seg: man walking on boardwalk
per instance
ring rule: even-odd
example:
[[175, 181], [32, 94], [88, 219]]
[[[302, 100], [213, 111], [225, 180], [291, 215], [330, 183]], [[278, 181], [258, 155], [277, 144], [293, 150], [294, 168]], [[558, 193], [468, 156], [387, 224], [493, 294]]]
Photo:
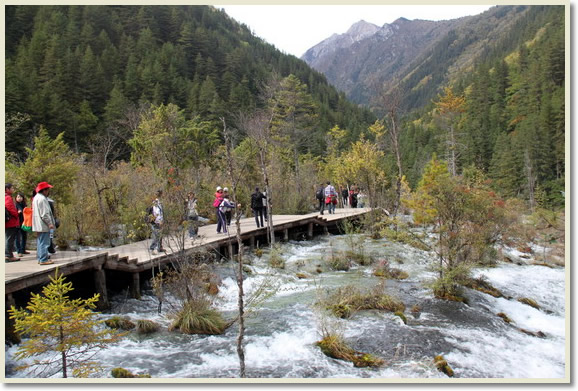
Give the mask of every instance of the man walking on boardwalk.
[[263, 199], [266, 199], [266, 196], [260, 192], [259, 187], [255, 187], [255, 191], [251, 196], [251, 208], [254, 214], [257, 227], [264, 227], [263, 212], [264, 207], [263, 203]]
[[49, 203], [48, 197], [53, 186], [46, 182], [40, 182], [35, 189], [36, 193], [33, 200], [33, 208], [32, 231], [37, 233], [37, 257], [39, 265], [49, 265], [55, 263], [50, 258], [48, 250], [51, 243], [51, 234], [55, 229], [56, 222]]
[[162, 246], [162, 228], [164, 221], [164, 217], [162, 204], [160, 200], [162, 196], [162, 190], [158, 190], [156, 194], [156, 198], [153, 202], [152, 209], [152, 214], [153, 218], [151, 222], [152, 238], [152, 242], [150, 246], [150, 251], [151, 249], [153, 256], [161, 252], [165, 252], [165, 250]]

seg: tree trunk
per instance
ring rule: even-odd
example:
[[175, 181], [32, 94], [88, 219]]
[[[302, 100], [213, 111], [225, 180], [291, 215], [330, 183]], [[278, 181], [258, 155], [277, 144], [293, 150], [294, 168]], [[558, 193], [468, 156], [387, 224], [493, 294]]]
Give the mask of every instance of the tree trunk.
[[[63, 378], [67, 378], [67, 360], [66, 353], [63, 349], [63, 351], [61, 351], [62, 367], [63, 373]], [[64, 336], [63, 327], [59, 325], [60, 337], [60, 342], [64, 347]]]
[[[239, 358], [240, 368], [240, 377], [245, 379], [245, 357], [243, 345], [244, 333], [245, 333], [244, 314], [244, 298], [243, 275], [243, 245], [241, 237], [240, 214], [236, 208], [236, 239], [238, 247], [238, 259], [237, 279], [238, 291], [239, 331], [237, 339], [237, 353]], [[230, 138], [227, 132], [226, 124], [224, 118], [221, 118], [223, 125], [223, 130], [227, 155], [228, 167], [228, 171], [232, 186], [232, 191], [233, 201], [237, 207], [238, 205], [236, 195], [236, 187], [238, 182], [235, 177], [233, 170], [233, 160], [231, 152]]]

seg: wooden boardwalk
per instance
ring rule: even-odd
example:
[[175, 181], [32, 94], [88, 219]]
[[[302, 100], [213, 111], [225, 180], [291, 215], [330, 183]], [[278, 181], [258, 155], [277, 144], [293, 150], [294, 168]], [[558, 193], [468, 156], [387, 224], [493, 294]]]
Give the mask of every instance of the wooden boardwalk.
[[[107, 305], [106, 272], [130, 273], [127, 278], [132, 288], [133, 296], [139, 297], [140, 273], [171, 262], [177, 255], [188, 254], [198, 251], [213, 250], [224, 256], [230, 257], [237, 252], [236, 245], [236, 225], [233, 220], [227, 234], [216, 234], [216, 224], [207, 225], [199, 228], [200, 238], [193, 241], [189, 239], [183, 240], [178, 238], [179, 235], [168, 235], [163, 240], [163, 246], [167, 252], [153, 255], [149, 249], [150, 240], [142, 241], [97, 251], [59, 251], [51, 257], [55, 264], [42, 266], [37, 263], [35, 252], [24, 256], [21, 261], [5, 264], [5, 294], [7, 303], [13, 302], [12, 294], [49, 282], [49, 276], [53, 274], [56, 268], [66, 276], [81, 272], [90, 271], [94, 273], [94, 290], [100, 294], [105, 306]], [[276, 236], [280, 241], [287, 240], [297, 233], [308, 238], [313, 237], [314, 233], [327, 232], [328, 228], [335, 228], [344, 219], [356, 218], [368, 212], [369, 208], [338, 208], [334, 214], [324, 214], [314, 213], [303, 215], [273, 215], [273, 223]], [[254, 217], [241, 219], [241, 236], [244, 244], [253, 248], [257, 246], [263, 247], [267, 245], [267, 228], [256, 228]]]

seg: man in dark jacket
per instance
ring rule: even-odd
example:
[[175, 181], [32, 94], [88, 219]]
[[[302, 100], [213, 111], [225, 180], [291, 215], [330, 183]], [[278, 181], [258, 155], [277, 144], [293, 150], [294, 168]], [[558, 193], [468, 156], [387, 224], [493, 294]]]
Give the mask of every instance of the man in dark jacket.
[[266, 198], [264, 194], [260, 192], [259, 188], [257, 186], [254, 193], [251, 196], [251, 208], [254, 214], [257, 227], [264, 227], [263, 212], [263, 199]]
[[5, 262], [13, 262], [21, 260], [14, 256], [15, 241], [19, 231], [20, 226], [18, 212], [13, 200], [12, 195], [14, 191], [13, 185], [10, 183], [5, 183], [5, 201], [6, 217], [7, 219], [5, 223]]

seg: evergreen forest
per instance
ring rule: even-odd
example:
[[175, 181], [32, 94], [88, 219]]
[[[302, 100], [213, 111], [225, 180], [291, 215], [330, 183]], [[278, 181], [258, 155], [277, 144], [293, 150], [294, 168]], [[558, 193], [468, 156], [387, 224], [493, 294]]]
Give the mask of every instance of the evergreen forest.
[[[423, 185], [424, 170], [439, 159], [445, 161], [452, 176], [476, 175], [487, 188], [505, 200], [515, 199], [532, 211], [538, 208], [563, 209], [565, 201], [565, 8], [561, 6], [529, 6], [512, 30], [486, 48], [468, 72], [455, 76], [440, 88], [413, 98], [414, 90], [405, 90], [403, 81], [369, 109], [352, 104], [320, 74], [295, 57], [283, 53], [251, 33], [250, 29], [211, 6], [56, 5], [52, 6], [6, 5], [5, 136], [6, 178], [28, 197], [38, 181], [52, 182], [60, 216], [65, 220], [59, 237], [82, 243], [112, 243], [118, 227], [126, 227], [126, 239], [135, 240], [148, 236], [140, 218], [156, 189], [165, 189], [179, 206], [188, 190], [195, 189], [203, 214], [213, 219], [210, 203], [216, 185], [235, 187], [237, 199], [246, 201], [254, 188], [269, 182], [276, 213], [305, 213], [313, 210], [315, 187], [329, 179], [339, 187], [355, 184], [369, 192], [371, 205], [398, 211], [404, 198]], [[442, 45], [432, 52], [432, 61], [443, 65], [443, 50], [459, 48], [458, 34], [452, 31]], [[403, 100], [419, 102], [412, 111], [404, 110]], [[479, 31], [469, 35], [470, 40], [484, 35]]]

